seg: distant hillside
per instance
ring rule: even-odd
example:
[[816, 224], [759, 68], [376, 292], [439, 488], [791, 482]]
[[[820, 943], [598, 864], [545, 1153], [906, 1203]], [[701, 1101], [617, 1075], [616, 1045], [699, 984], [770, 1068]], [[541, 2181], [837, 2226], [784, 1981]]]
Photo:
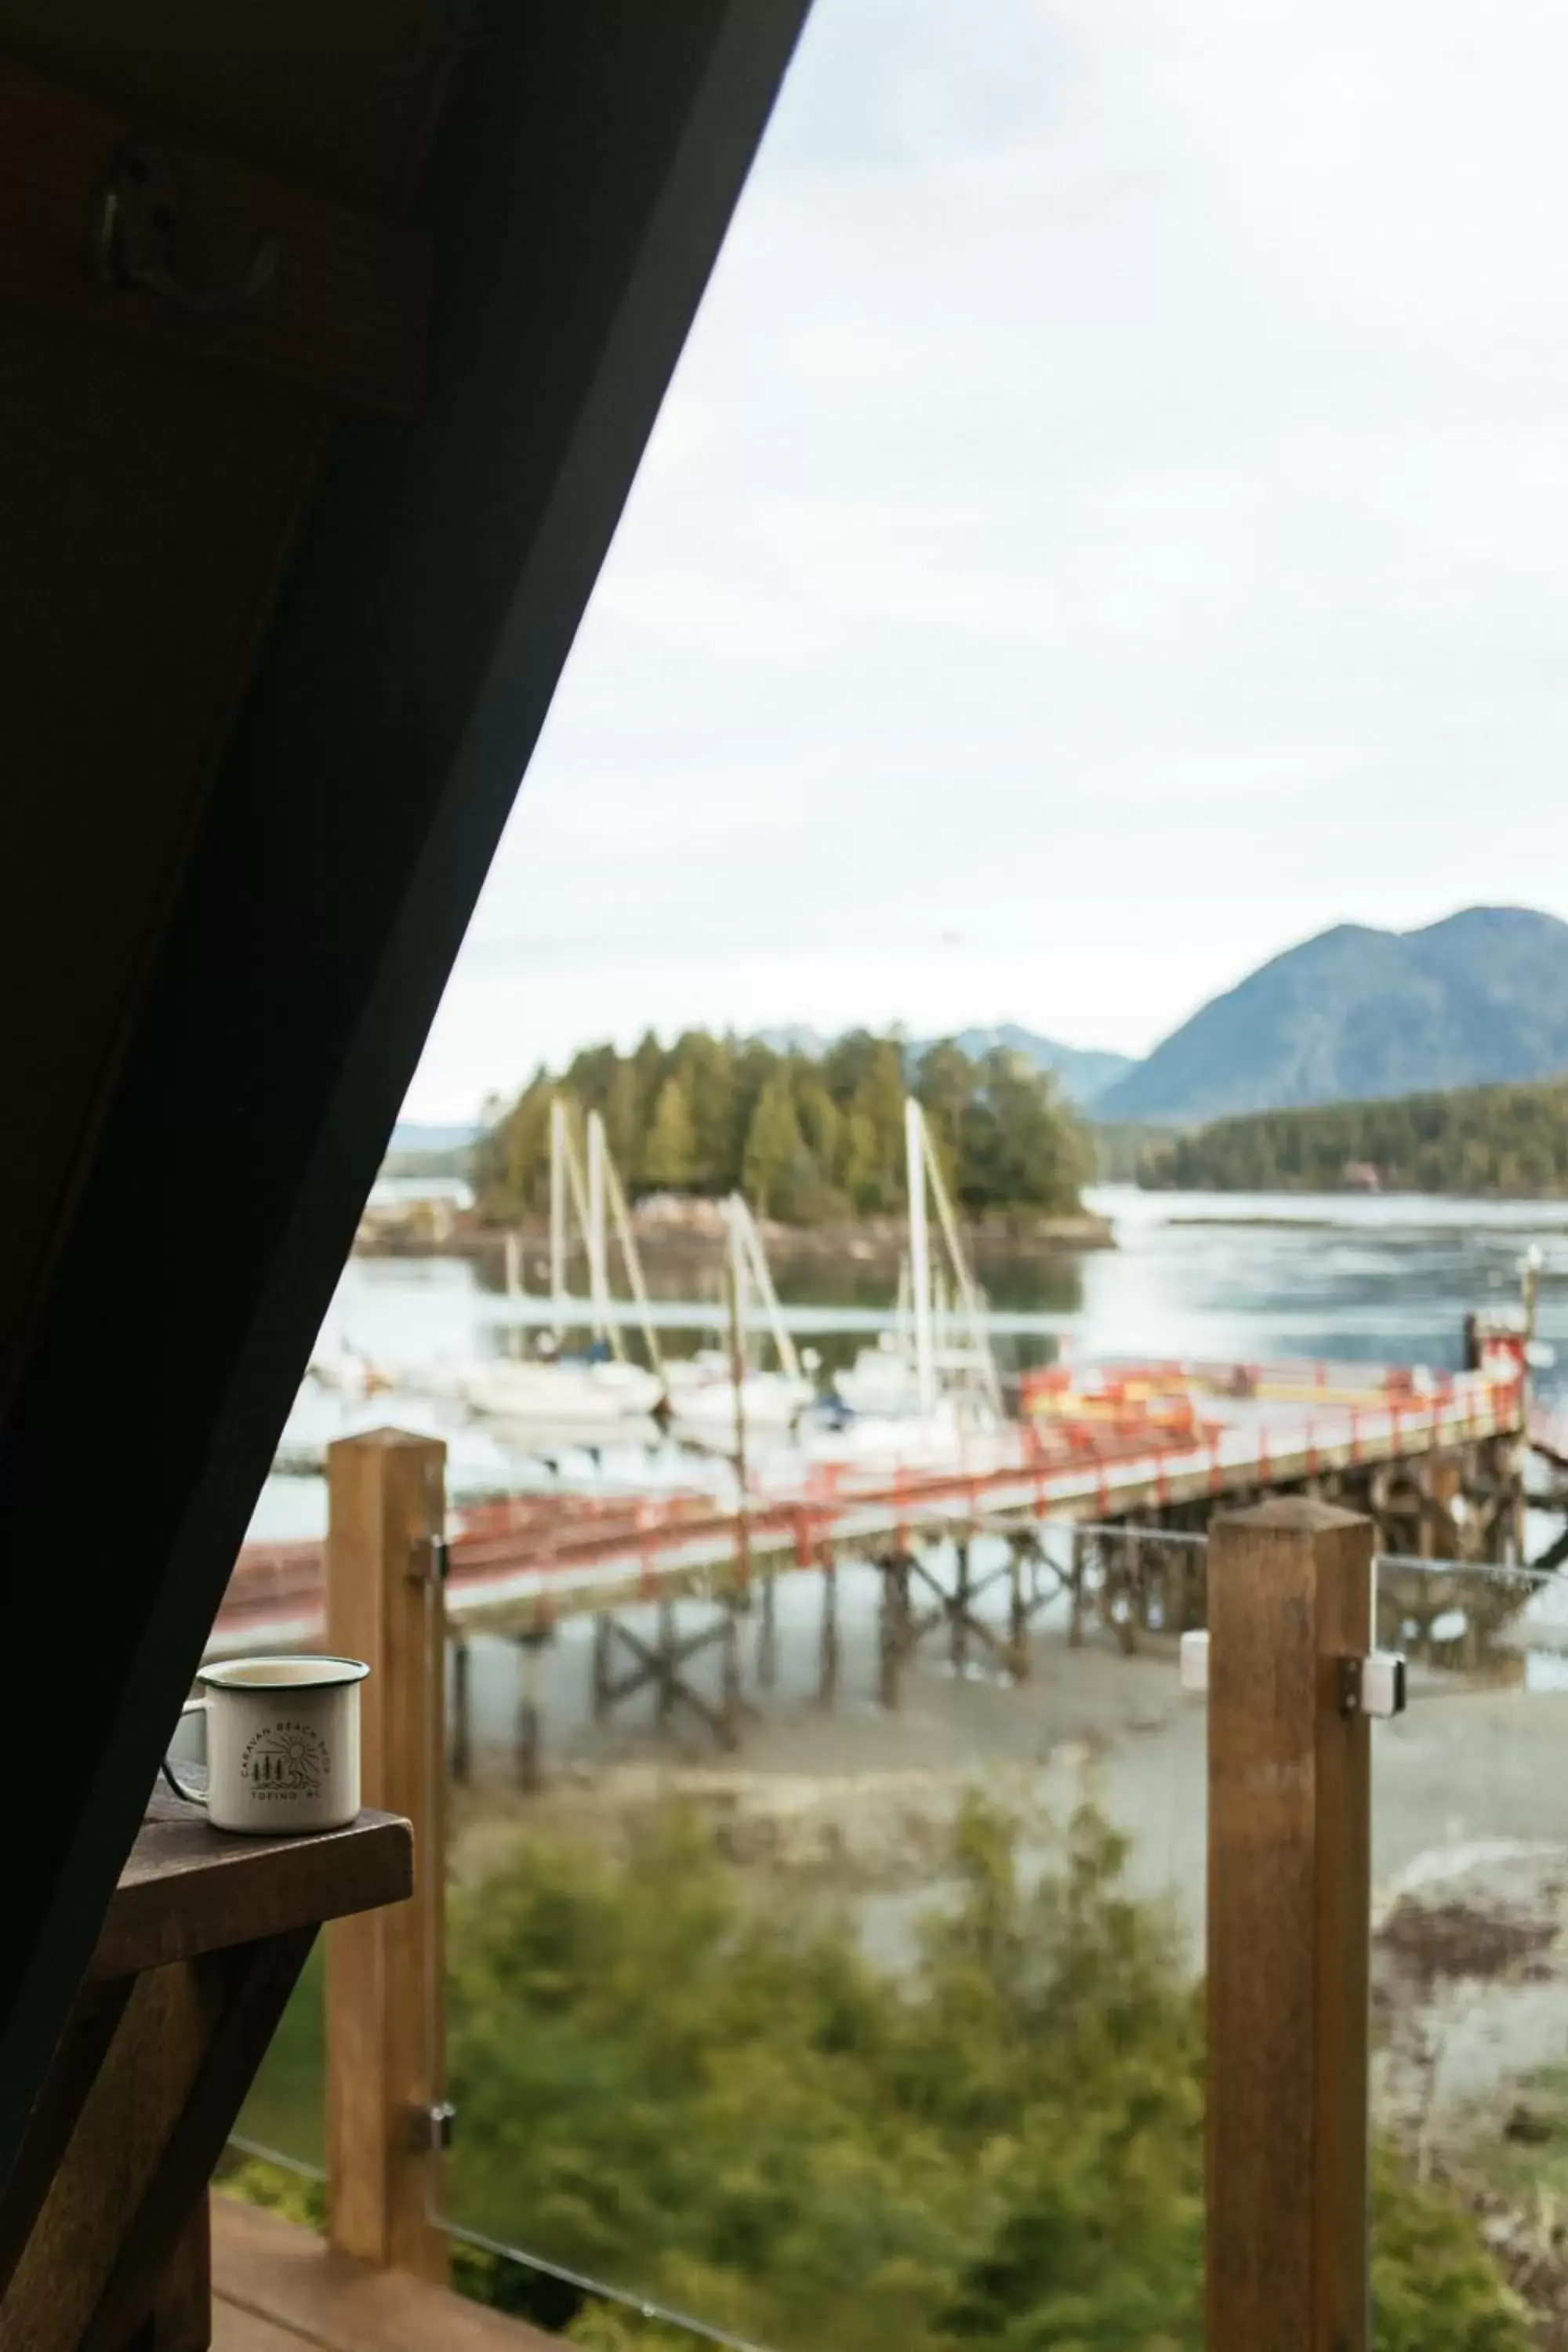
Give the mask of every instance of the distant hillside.
[[1102, 1183], [1127, 1183], [1142, 1181], [1143, 1170], [1156, 1148], [1170, 1141], [1171, 1129], [1154, 1122], [1112, 1123], [1091, 1118], [1085, 1124], [1094, 1156], [1096, 1180]]
[[1093, 1103], [1097, 1119], [1185, 1123], [1258, 1110], [1546, 1077], [1568, 1069], [1568, 923], [1526, 909], [1476, 908], [1406, 935], [1346, 924], [1283, 953], [1201, 1010]]
[[381, 1171], [385, 1177], [408, 1177], [443, 1174], [466, 1175], [470, 1153], [482, 1131], [478, 1126], [399, 1121], [395, 1129]]
[[758, 1041], [774, 1054], [798, 1054], [812, 1059], [819, 1059], [829, 1050], [834, 1039], [813, 1028], [796, 1024], [764, 1030], [758, 1034]]
[[996, 1046], [1019, 1054], [1042, 1069], [1054, 1072], [1067, 1098], [1082, 1110], [1097, 1106], [1109, 1088], [1136, 1067], [1131, 1057], [1105, 1050], [1073, 1047], [1010, 1023], [988, 1028], [973, 1027], [959, 1032], [954, 1041], [971, 1059], [978, 1061]]
[[[1067, 1099], [1079, 1109], [1088, 1109], [1111, 1085], [1135, 1066], [1131, 1057], [1106, 1050], [1076, 1048], [1012, 1023], [985, 1027], [973, 1026], [956, 1033], [953, 1041], [971, 1060], [977, 1062], [996, 1047], [1022, 1055], [1034, 1067], [1054, 1073]], [[833, 1042], [814, 1029], [796, 1026], [762, 1032], [761, 1041], [776, 1053], [798, 1053], [818, 1061], [828, 1052]], [[935, 1040], [913, 1041], [906, 1050], [914, 1064]]]
[[473, 1144], [483, 1130], [477, 1123], [441, 1124], [400, 1120], [394, 1129], [389, 1147], [392, 1151], [430, 1153], [457, 1150]]
[[1568, 1080], [1524, 1086], [1489, 1087], [1265, 1113], [1228, 1119], [1146, 1147], [1138, 1167], [1139, 1181], [1150, 1188], [1253, 1192], [1360, 1189], [1540, 1198], [1568, 1194]]

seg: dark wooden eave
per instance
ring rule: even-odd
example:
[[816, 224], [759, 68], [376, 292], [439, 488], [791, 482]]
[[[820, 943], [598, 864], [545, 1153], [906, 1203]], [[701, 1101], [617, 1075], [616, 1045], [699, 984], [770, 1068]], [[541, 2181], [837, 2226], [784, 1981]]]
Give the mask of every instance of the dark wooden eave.
[[[0, 307], [0, 456], [9, 561], [0, 635], [8, 786], [0, 798], [0, 1076], [13, 1169], [0, 1207], [0, 1518], [8, 1664], [50, 1707], [48, 1787], [8, 1833], [0, 1979], [0, 2173], [6, 2168], [127, 1850], [356, 1221], [799, 29], [808, 0], [531, 0], [465, 11], [434, 1], [292, 0], [263, 12], [0, 0], [0, 56], [391, 215], [429, 232], [435, 267], [424, 406], [413, 420], [338, 414], [237, 371], [201, 377], [202, 355], [149, 355]], [[294, 79], [276, 52], [279, 27], [300, 44]], [[402, 48], [354, 71], [394, 26]]]

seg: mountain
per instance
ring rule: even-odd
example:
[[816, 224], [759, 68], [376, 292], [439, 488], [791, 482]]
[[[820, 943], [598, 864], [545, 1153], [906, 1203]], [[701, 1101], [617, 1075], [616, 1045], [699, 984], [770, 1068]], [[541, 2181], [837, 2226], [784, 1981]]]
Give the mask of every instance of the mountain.
[[463, 1149], [472, 1144], [483, 1130], [476, 1124], [437, 1124], [401, 1120], [395, 1127], [388, 1150], [400, 1154], [429, 1154], [448, 1152]]
[[1010, 1023], [988, 1028], [975, 1027], [958, 1032], [955, 1042], [972, 1059], [997, 1047], [1021, 1055], [1039, 1067], [1054, 1072], [1067, 1098], [1081, 1109], [1096, 1107], [1108, 1089], [1136, 1066], [1131, 1057], [1112, 1052], [1072, 1047]]
[[833, 1038], [811, 1027], [794, 1025], [758, 1032], [759, 1042], [777, 1054], [798, 1054], [811, 1059], [820, 1059], [834, 1042]]
[[1474, 908], [1408, 934], [1343, 924], [1288, 950], [1207, 1004], [1093, 1102], [1096, 1119], [1189, 1123], [1247, 1112], [1540, 1078], [1568, 1070], [1568, 923], [1523, 908]]
[[[957, 1033], [953, 1042], [973, 1060], [997, 1047], [1021, 1055], [1037, 1066], [1055, 1073], [1066, 1098], [1079, 1109], [1088, 1109], [1109, 1087], [1135, 1066], [1131, 1057], [1111, 1052], [1072, 1047], [1014, 1024], [1002, 1024], [988, 1027], [972, 1027]], [[762, 1042], [778, 1053], [796, 1053], [820, 1059], [834, 1041], [811, 1028], [791, 1027], [761, 1032]], [[910, 1065], [914, 1066], [934, 1040], [912, 1041], [907, 1049]]]
[[395, 1129], [381, 1171], [383, 1178], [424, 1178], [441, 1175], [467, 1175], [473, 1146], [483, 1130], [474, 1125], [437, 1124], [400, 1120]]

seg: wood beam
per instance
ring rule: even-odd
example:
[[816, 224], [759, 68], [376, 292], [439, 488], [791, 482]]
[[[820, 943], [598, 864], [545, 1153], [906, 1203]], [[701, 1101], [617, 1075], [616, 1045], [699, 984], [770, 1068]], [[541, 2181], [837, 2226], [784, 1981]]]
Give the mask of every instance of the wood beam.
[[148, 1970], [134, 1979], [124, 2011], [0, 2304], [0, 2333], [10, 2352], [122, 2352], [153, 2307], [293, 1984], [316, 1931], [310, 1927]]
[[[0, 1551], [12, 1566], [6, 1627], [13, 1656], [58, 1654], [61, 1576], [71, 1590], [70, 1670], [55, 1691], [51, 1803], [8, 1849], [8, 1912], [16, 1927], [0, 1944], [0, 2175], [8, 2168], [211, 1622], [353, 1229], [805, 12], [805, 0], [691, 0], [676, 11], [633, 0], [542, 0], [481, 11], [463, 48], [419, 223], [434, 240], [439, 287], [426, 409], [407, 425], [359, 417], [336, 425], [281, 593], [184, 862], [149, 891], [136, 988], [111, 1055], [91, 1061], [58, 1213], [0, 1368]], [[124, 621], [122, 599], [71, 650], [78, 680], [91, 681]], [[23, 831], [5, 870], [0, 911], [35, 888]]]
[[200, 2352], [206, 2343], [205, 2185], [321, 1918], [405, 1898], [413, 1877], [408, 1822], [366, 1811], [348, 1828], [310, 1838], [225, 1838], [193, 1804], [160, 1792], [115, 1890], [89, 1973], [58, 2045], [0, 2204], [0, 2344], [21, 2352]]
[[1288, 1498], [1215, 1521], [1209, 1554], [1209, 1804], [1207, 1901], [1206, 2345], [1226, 2352], [1367, 2352], [1369, 2323], [1367, 2197], [1371, 1756], [1367, 1717], [1346, 1711], [1342, 1662], [1370, 1648], [1373, 1530], [1371, 1521], [1306, 1498]]
[[385, 1429], [340, 1440], [329, 1448], [328, 1645], [332, 1654], [365, 1659], [373, 1669], [363, 1687], [362, 1776], [366, 1802], [406, 1817], [414, 1829], [415, 1886], [409, 1902], [337, 1920], [327, 1931], [325, 2126], [329, 2237], [342, 2252], [444, 2284], [447, 2274], [447, 2240], [433, 2218], [439, 2210], [439, 2161], [426, 2123], [443, 2096], [445, 1939], [444, 1600], [438, 1574], [445, 1522], [445, 1446], [438, 1441]]
[[[321, 396], [341, 407], [412, 416], [422, 397], [432, 269], [428, 240], [394, 218], [347, 205], [312, 187], [150, 121], [142, 110], [113, 107], [0, 58], [0, 305], [12, 305], [189, 363], [217, 365]], [[122, 221], [127, 204], [169, 215], [168, 226], [114, 239], [104, 208], [111, 202]], [[185, 291], [186, 299], [130, 278], [143, 245], [149, 265]]]

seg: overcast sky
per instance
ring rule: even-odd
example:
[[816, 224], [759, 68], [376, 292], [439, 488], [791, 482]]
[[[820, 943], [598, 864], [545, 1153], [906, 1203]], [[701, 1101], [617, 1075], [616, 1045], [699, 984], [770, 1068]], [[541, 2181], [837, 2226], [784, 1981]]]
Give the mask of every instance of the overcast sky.
[[410, 1116], [456, 1119], [578, 1044], [656, 1027], [903, 1023], [919, 1034], [1005, 1017], [1081, 1044], [1140, 1051], [1270, 952], [1339, 919], [1411, 926], [1479, 899], [1568, 908], [1568, 9], [1552, 0], [819, 0], [667, 404], [414, 1086]]

